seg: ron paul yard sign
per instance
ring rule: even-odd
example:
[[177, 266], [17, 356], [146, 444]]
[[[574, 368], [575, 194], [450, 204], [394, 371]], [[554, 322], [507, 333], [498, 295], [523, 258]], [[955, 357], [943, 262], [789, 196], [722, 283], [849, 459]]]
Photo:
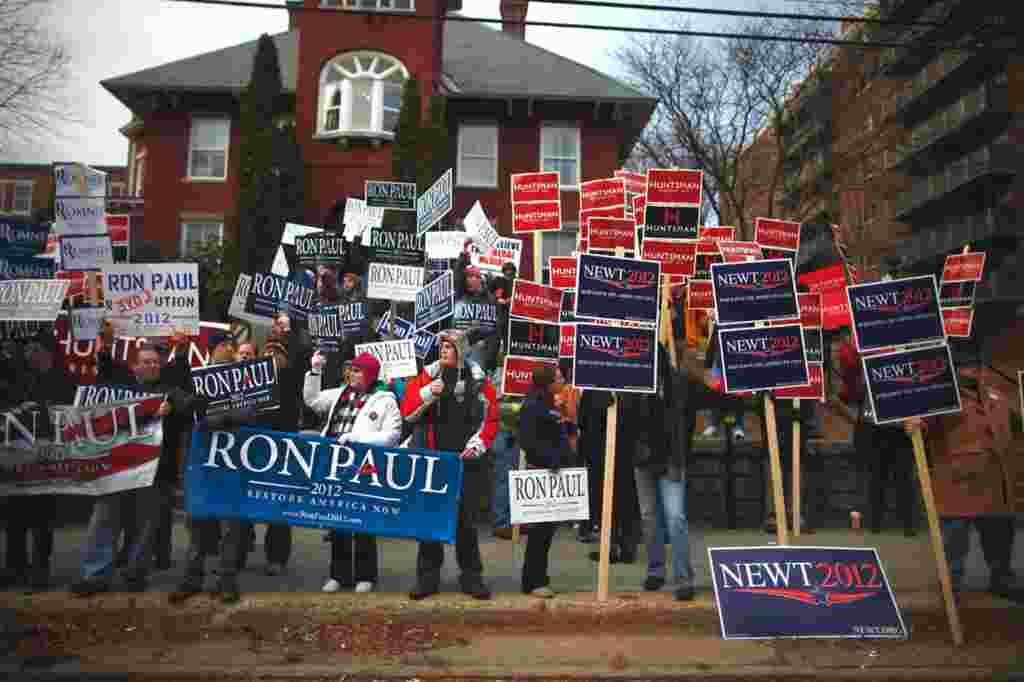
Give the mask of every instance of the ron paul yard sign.
[[366, 180], [365, 185], [365, 198], [366, 206], [380, 208], [416, 212], [417, 187], [415, 183], [387, 181], [376, 181]]
[[342, 235], [331, 233], [320, 233], [312, 235], [295, 237], [295, 251], [299, 264], [305, 266], [328, 265], [337, 265], [343, 263], [345, 256], [345, 241]]
[[206, 412], [207, 417], [229, 414], [239, 416], [278, 408], [280, 404], [280, 387], [277, 380], [276, 366], [272, 358], [265, 357], [241, 362], [193, 368], [191, 374], [192, 383], [196, 394], [207, 399]]

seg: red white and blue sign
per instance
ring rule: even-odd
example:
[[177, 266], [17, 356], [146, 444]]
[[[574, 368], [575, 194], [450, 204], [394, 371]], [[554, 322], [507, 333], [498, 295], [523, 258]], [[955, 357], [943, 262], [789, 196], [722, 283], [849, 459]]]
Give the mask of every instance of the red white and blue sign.
[[958, 412], [962, 409], [955, 367], [951, 351], [947, 345], [890, 353], [866, 357], [862, 360], [868, 394], [874, 419], [877, 424], [893, 423], [916, 417], [925, 417]]
[[628, 321], [657, 323], [659, 310], [658, 299], [661, 270], [660, 263], [618, 257], [581, 254], [577, 270], [575, 318], [582, 319]]
[[904, 639], [909, 635], [876, 550], [868, 548], [766, 546], [762, 547], [709, 548], [708, 553], [723, 639], [818, 638], [863, 638]]
[[654, 329], [634, 327], [615, 327], [603, 325], [578, 323], [576, 327], [573, 374], [573, 384], [579, 388], [645, 393], [652, 393], [656, 391], [657, 361], [657, 343]]
[[847, 292], [853, 323], [854, 340], [860, 353], [896, 346], [932, 342], [944, 342], [946, 338], [939, 305], [939, 295], [934, 274], [873, 283], [848, 286]]
[[790, 261], [783, 259], [732, 263], [712, 263], [711, 268], [711, 279], [718, 322], [722, 324], [746, 323], [798, 318], [799, 312], [793, 269]]
[[734, 393], [808, 385], [810, 381], [801, 324], [765, 327], [720, 328], [718, 340], [722, 364], [724, 389], [726, 393]]

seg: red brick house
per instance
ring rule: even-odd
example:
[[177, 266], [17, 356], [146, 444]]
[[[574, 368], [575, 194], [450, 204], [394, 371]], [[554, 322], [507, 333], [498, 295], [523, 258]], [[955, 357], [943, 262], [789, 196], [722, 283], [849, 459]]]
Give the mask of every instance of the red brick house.
[[[365, 179], [390, 179], [392, 141], [405, 79], [414, 73], [422, 84], [424, 108], [431, 94], [446, 96], [456, 180], [454, 219], [460, 219], [478, 199], [503, 234], [510, 234], [509, 174], [541, 169], [562, 171], [564, 231], [544, 237], [542, 255], [566, 254], [573, 247], [579, 179], [609, 177], [626, 155], [651, 115], [656, 101], [592, 69], [525, 42], [523, 25], [505, 23], [499, 32], [476, 22], [459, 21], [460, 0], [291, 0], [289, 31], [273, 36], [279, 55], [284, 89], [299, 132], [306, 169], [306, 223], [316, 226], [331, 222], [349, 195], [362, 197]], [[238, 185], [238, 96], [250, 77], [255, 41], [103, 81], [102, 85], [134, 112], [133, 122], [121, 130], [130, 140], [129, 184], [133, 194], [145, 197], [145, 239], [158, 243], [163, 257], [178, 257], [198, 239], [222, 236], [233, 212]], [[526, 18], [527, 0], [502, 0], [501, 9], [505, 22]], [[523, 267], [530, 275], [530, 240], [526, 240]]]

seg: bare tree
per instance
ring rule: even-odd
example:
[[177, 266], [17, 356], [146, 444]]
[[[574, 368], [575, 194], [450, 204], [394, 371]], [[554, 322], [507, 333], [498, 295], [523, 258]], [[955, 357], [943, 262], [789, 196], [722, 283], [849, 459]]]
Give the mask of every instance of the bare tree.
[[73, 119], [63, 96], [69, 80], [70, 57], [65, 47], [45, 23], [45, 14], [52, 4], [51, 0], [0, 0], [0, 151], [9, 152], [14, 141], [31, 141], [46, 137], [60, 136], [59, 124]]

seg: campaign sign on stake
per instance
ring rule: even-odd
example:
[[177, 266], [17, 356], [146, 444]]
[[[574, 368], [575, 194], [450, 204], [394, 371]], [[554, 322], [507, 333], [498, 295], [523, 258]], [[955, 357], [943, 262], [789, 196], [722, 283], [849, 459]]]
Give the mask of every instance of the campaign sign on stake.
[[609, 256], [580, 254], [577, 275], [575, 309], [574, 314], [576, 318], [599, 320], [613, 320], [657, 323], [659, 311], [659, 290], [661, 270], [660, 263]]
[[945, 341], [945, 334], [938, 301], [938, 292], [934, 275], [927, 275], [873, 283], [849, 286], [846, 290], [853, 319], [854, 339], [859, 352], [871, 351], [897, 346], [934, 341]]
[[575, 312], [575, 291], [564, 291], [562, 297], [559, 320], [563, 324], [576, 322]]
[[941, 283], [940, 294], [940, 303], [941, 307], [966, 307], [974, 305], [976, 290], [976, 282], [970, 281], [965, 282]]
[[0, 280], [43, 279], [49, 279], [53, 278], [57, 269], [55, 261], [49, 258], [17, 254], [19, 253], [4, 254], [0, 253]]
[[320, 350], [327, 352], [332, 352], [338, 350], [340, 341], [344, 339], [363, 335], [368, 325], [368, 314], [366, 301], [355, 301], [347, 304], [319, 305], [308, 315], [308, 330], [314, 346]]
[[385, 263], [394, 265], [421, 266], [425, 257], [424, 238], [415, 234], [411, 230], [378, 228], [371, 232], [368, 240], [364, 237], [364, 246], [368, 246], [368, 256], [370, 261], [376, 263]]
[[178, 329], [190, 334], [199, 334], [199, 309], [198, 266], [194, 263], [118, 265], [106, 266], [103, 271], [108, 318], [118, 336], [170, 336]]
[[657, 363], [656, 330], [637, 327], [616, 327], [605, 325], [580, 323], [576, 325], [573, 375], [573, 384], [579, 388], [645, 393], [653, 393], [656, 389]]
[[369, 264], [367, 279], [367, 297], [372, 299], [389, 300], [404, 302], [415, 302], [416, 295], [422, 286], [424, 275], [424, 269], [420, 267], [403, 266], [373, 262]]
[[681, 169], [649, 169], [647, 173], [646, 200], [648, 204], [691, 205], [700, 206], [702, 202], [702, 194], [703, 174], [701, 170]]
[[388, 181], [379, 181], [365, 180], [364, 200], [368, 207], [390, 209], [394, 210], [416, 212], [417, 188], [415, 183]]
[[511, 174], [511, 200], [513, 205], [526, 202], [555, 202], [560, 201], [560, 175], [558, 171], [540, 172]]
[[971, 253], [950, 255], [946, 257], [941, 279], [942, 283], [963, 282], [976, 282], [982, 280], [986, 256], [985, 252], [975, 252]]
[[510, 316], [536, 321], [552, 323], [558, 323], [560, 319], [563, 292], [559, 289], [516, 278], [513, 283], [510, 311]]
[[425, 235], [426, 252], [429, 258], [436, 259], [451, 259], [458, 258], [464, 250], [465, 243], [468, 238], [467, 231], [432, 231]]
[[507, 354], [511, 355], [554, 360], [559, 359], [562, 340], [561, 335], [562, 326], [558, 324], [548, 324], [515, 319], [509, 319]]
[[635, 233], [635, 222], [630, 219], [611, 218], [602, 216], [595, 216], [590, 218], [589, 225], [589, 250], [599, 250], [614, 251], [618, 248], [631, 251], [634, 247]]
[[714, 310], [714, 300], [712, 284], [710, 280], [697, 280], [691, 279], [687, 284], [687, 309], [692, 310]]
[[757, 217], [755, 221], [755, 241], [764, 248], [795, 252], [799, 250], [801, 224], [796, 222]]
[[699, 240], [697, 243], [696, 266], [695, 267], [694, 278], [703, 279], [710, 279], [710, 266], [715, 263], [725, 262], [718, 247], [718, 242], [707, 240]]
[[386, 382], [396, 378], [405, 378], [414, 376], [418, 373], [415, 343], [412, 339], [359, 344], [354, 347], [357, 355], [367, 351], [381, 362], [381, 375], [380, 380]]
[[557, 201], [547, 202], [519, 203], [513, 205], [513, 225], [512, 230], [514, 234], [533, 232], [556, 231], [561, 230], [561, 202]]
[[527, 396], [532, 389], [532, 373], [534, 368], [543, 366], [558, 367], [557, 360], [548, 360], [536, 358], [507, 355], [504, 360], [503, 367], [503, 374], [502, 393], [507, 396]]
[[805, 328], [814, 329], [820, 329], [822, 325], [821, 293], [798, 293], [798, 303], [800, 314], [800, 322]]
[[206, 398], [206, 417], [228, 414], [239, 415], [260, 411], [274, 410], [280, 407], [280, 389], [274, 358], [263, 357], [250, 360], [226, 364], [217, 364], [191, 369], [191, 381], [196, 394]]
[[416, 202], [417, 224], [417, 234], [422, 235], [439, 222], [453, 209], [453, 190], [452, 169], [448, 169], [436, 182], [419, 197]]
[[239, 275], [229, 309], [229, 315], [239, 319], [259, 324], [269, 324], [275, 316], [281, 312], [287, 312], [302, 322], [306, 322], [315, 305], [316, 290], [274, 274], [255, 274], [251, 275], [243, 273]]
[[699, 229], [698, 238], [704, 240], [733, 242], [735, 239], [736, 228], [725, 226], [701, 226]]
[[51, 225], [44, 223], [38, 223], [25, 219], [7, 216], [2, 216], [0, 220], [0, 253], [16, 253], [33, 256], [43, 253], [46, 248]]
[[571, 289], [575, 287], [576, 281], [577, 259], [574, 257], [549, 257], [549, 266], [551, 286], [560, 289]]
[[742, 263], [715, 263], [711, 265], [711, 281], [713, 289], [718, 322], [722, 324], [745, 323], [795, 318], [799, 316], [792, 264], [786, 260], [765, 260]]
[[512, 264], [519, 272], [522, 253], [522, 240], [513, 238], [499, 238], [490, 249], [483, 253], [474, 243], [470, 245], [470, 263], [485, 272], [500, 274], [505, 264]]
[[731, 263], [742, 262], [746, 262], [754, 260], [763, 260], [762, 248], [755, 242], [719, 241], [717, 243], [719, 252], [723, 258], [724, 262]]
[[820, 362], [813, 362], [809, 361], [808, 365], [810, 380], [810, 384], [806, 386], [800, 386], [773, 390], [774, 395], [779, 398], [792, 399], [803, 399], [825, 401], [823, 377], [823, 364]]
[[554, 471], [534, 469], [509, 472], [510, 523], [514, 525], [547, 522], [559, 522], [589, 519], [589, 500], [586, 468], [565, 468]]
[[823, 331], [819, 328], [816, 329], [803, 327], [803, 335], [805, 351], [809, 363], [821, 363], [824, 361], [823, 354]]
[[644, 210], [643, 233], [643, 238], [678, 239], [694, 240], [698, 238], [699, 230], [700, 210], [698, 206], [657, 206], [647, 203]]
[[[411, 339], [415, 345], [416, 356], [421, 359], [426, 357], [433, 348], [436, 342], [436, 334], [424, 331], [416, 331], [414, 323], [396, 316], [394, 328], [396, 337], [400, 340]], [[380, 318], [375, 331], [382, 337], [390, 333], [390, 310]]]
[[723, 639], [818, 638], [907, 638], [907, 631], [876, 550], [868, 548], [767, 546], [763, 547], [714, 547], [707, 549]]
[[660, 262], [662, 269], [662, 274], [692, 277], [695, 271], [696, 263], [697, 241], [691, 241], [649, 238], [642, 241], [642, 260]]
[[575, 345], [576, 323], [560, 324], [560, 335], [559, 358], [570, 358], [574, 357], [575, 351]]
[[784, 326], [762, 327], [720, 328], [718, 332], [725, 393], [732, 393], [807, 385], [810, 381], [801, 325], [793, 324]]
[[875, 423], [884, 424], [902, 421], [914, 417], [924, 417], [961, 411], [960, 397], [956, 372], [951, 350], [947, 345], [926, 348], [869, 356], [862, 359], [867, 388]]
[[435, 323], [452, 316], [454, 312], [454, 298], [453, 273], [449, 269], [442, 275], [418, 291], [415, 298], [415, 324], [417, 329], [424, 329]]
[[942, 308], [941, 311], [945, 330], [948, 337], [966, 338], [970, 337], [973, 323], [974, 311], [974, 307], [960, 307], [956, 308]]
[[299, 265], [305, 266], [330, 265], [339, 265], [344, 261], [346, 248], [344, 236], [338, 234], [324, 232], [311, 235], [295, 236], [295, 251]]
[[580, 183], [580, 210], [585, 211], [597, 209], [608, 209], [622, 207], [623, 214], [619, 217], [624, 217], [626, 200], [624, 179], [620, 178], [604, 178]]

